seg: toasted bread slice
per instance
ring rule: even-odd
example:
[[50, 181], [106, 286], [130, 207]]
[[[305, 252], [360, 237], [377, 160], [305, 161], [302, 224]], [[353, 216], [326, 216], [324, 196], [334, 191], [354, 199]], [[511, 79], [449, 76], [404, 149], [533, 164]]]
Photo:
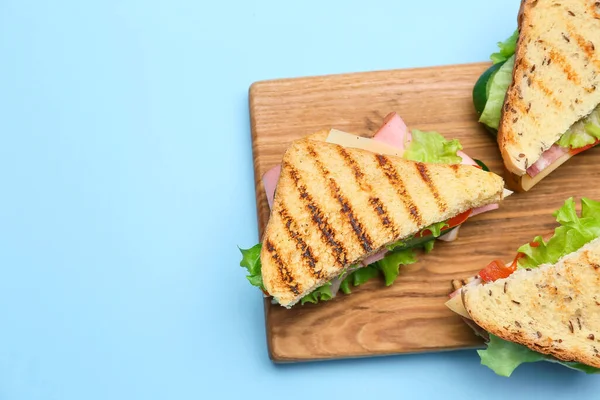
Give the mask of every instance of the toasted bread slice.
[[589, 243], [578, 251], [565, 256], [554, 265], [546, 264], [532, 270], [519, 269], [508, 277], [485, 285], [465, 286], [462, 295], [466, 310], [476, 324], [487, 331], [503, 339], [523, 345], [537, 352], [551, 355], [563, 361], [574, 361], [600, 368], [600, 238]]
[[261, 257], [263, 281], [266, 289], [282, 306], [291, 307], [302, 297], [340, 274], [342, 270], [373, 254], [386, 245], [407, 237], [434, 223], [443, 221], [469, 209], [497, 202], [503, 198], [503, 179], [497, 175], [468, 165], [425, 164], [405, 160], [399, 157], [379, 155], [365, 150], [344, 147], [326, 142], [303, 139], [293, 143], [285, 153], [270, 218], [263, 237]]
[[507, 170], [519, 176], [525, 174], [527, 168], [537, 161], [542, 153], [551, 147], [570, 126], [593, 111], [600, 102], [600, 3], [590, 0], [523, 0], [519, 14], [519, 38], [517, 43], [513, 73], [513, 81], [507, 92], [498, 131], [498, 142]]

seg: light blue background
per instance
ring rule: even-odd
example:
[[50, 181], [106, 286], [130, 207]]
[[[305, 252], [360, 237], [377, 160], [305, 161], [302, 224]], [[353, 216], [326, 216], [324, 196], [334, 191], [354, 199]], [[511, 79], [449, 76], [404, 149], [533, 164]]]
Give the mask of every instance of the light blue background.
[[261, 79], [483, 61], [515, 27], [519, 1], [434, 0], [422, 1], [249, 1], [244, 4], [229, 1], [46, 1], [0, 0], [0, 399], [127, 399], [278, 398], [292, 394], [306, 398], [476, 398], [591, 397], [600, 391], [600, 380], [551, 365], [522, 366], [511, 379], [500, 378], [481, 365], [474, 351], [278, 366], [267, 358], [261, 295], [245, 281], [236, 245], [251, 247], [257, 239], [247, 96], [248, 85]]

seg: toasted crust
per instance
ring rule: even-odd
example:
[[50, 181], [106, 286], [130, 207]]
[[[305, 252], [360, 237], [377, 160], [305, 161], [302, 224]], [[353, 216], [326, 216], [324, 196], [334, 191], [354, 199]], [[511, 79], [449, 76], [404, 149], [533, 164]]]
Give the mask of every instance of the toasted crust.
[[554, 265], [544, 265], [532, 270], [518, 270], [509, 277], [487, 284], [472, 287], [466, 286], [463, 290], [463, 302], [467, 311], [475, 323], [487, 331], [503, 339], [523, 345], [537, 352], [551, 355], [560, 360], [578, 362], [600, 368], [600, 239], [596, 239], [578, 251], [567, 256]]
[[595, 1], [587, 0], [562, 1], [558, 0], [523, 0], [518, 18], [520, 32], [516, 49], [513, 81], [507, 92], [498, 131], [498, 144], [507, 170], [519, 176], [525, 174], [527, 168], [537, 161], [542, 153], [553, 145], [569, 127], [592, 111], [600, 102], [600, 33], [600, 8]]
[[469, 209], [500, 201], [503, 195], [503, 179], [497, 175], [470, 166], [415, 163], [398, 157], [384, 156], [366, 151], [308, 139], [303, 139], [293, 143], [283, 156], [282, 169], [269, 221], [264, 233], [261, 257], [263, 281], [266, 289], [282, 306], [290, 307], [305, 295], [340, 274], [343, 269], [378, 251], [382, 247], [413, 234], [434, 223], [445, 220]]

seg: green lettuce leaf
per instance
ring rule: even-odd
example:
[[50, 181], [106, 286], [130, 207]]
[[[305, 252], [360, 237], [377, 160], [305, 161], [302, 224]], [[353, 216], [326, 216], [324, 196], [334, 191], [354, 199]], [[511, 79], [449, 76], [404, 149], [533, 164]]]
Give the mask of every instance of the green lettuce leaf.
[[246, 268], [248, 272], [247, 279], [252, 285], [264, 290], [261, 271], [261, 267], [260, 254], [262, 245], [259, 243], [254, 246], [248, 249], [244, 249], [238, 248], [242, 254], [242, 259], [239, 266]]
[[300, 302], [302, 306], [306, 303], [311, 303], [315, 304], [320, 301], [324, 301], [331, 300], [333, 297], [331, 290], [331, 282], [328, 282], [323, 285], [307, 295], [301, 298]]
[[398, 249], [409, 248], [410, 241], [414, 238], [414, 235], [411, 237], [397, 241], [386, 246], [387, 249], [391, 251]]
[[379, 276], [379, 272], [372, 263], [371, 265], [358, 269], [351, 274], [345, 279], [349, 279], [355, 287], [363, 284], [369, 280], [375, 277]]
[[481, 364], [486, 366], [491, 369], [500, 376], [509, 377], [516, 368], [523, 363], [532, 362], [543, 361], [544, 357], [542, 354], [532, 351], [526, 347], [515, 343], [506, 341], [490, 334], [490, 339], [485, 350], [477, 350], [481, 360]]
[[347, 278], [343, 280], [340, 286], [340, 290], [346, 295], [351, 293], [350, 284], [350, 279]]
[[575, 124], [562, 135], [557, 143], [560, 147], [577, 149], [594, 143], [600, 139], [600, 127], [591, 122], [593, 116], [588, 116]]
[[512, 73], [514, 65], [514, 55], [509, 57], [496, 73], [491, 81], [488, 98], [483, 111], [479, 119], [480, 122], [494, 129], [497, 129], [499, 124], [502, 108], [507, 90], [512, 81]]
[[534, 238], [533, 242], [538, 243], [536, 248], [529, 243], [522, 246], [517, 250], [526, 255], [518, 261], [518, 266], [522, 268], [534, 268], [546, 263], [554, 264], [561, 258], [570, 253], [576, 251], [587, 243], [600, 236], [600, 202], [595, 201], [584, 197], [581, 200], [582, 206], [581, 217], [577, 216], [574, 199], [570, 198], [565, 201], [562, 207], [553, 213], [560, 226], [556, 228], [552, 237], [546, 242], [539, 236]]
[[572, 362], [565, 362], [558, 360], [551, 356], [535, 352], [524, 346], [512, 342], [506, 341], [492, 334], [485, 350], [477, 350], [481, 360], [481, 364], [486, 366], [500, 376], [509, 377], [519, 365], [524, 363], [544, 361], [558, 363], [567, 367], [590, 374], [595, 374], [600, 373], [600, 369], [595, 368], [584, 364]]
[[462, 146], [457, 139], [449, 140], [445, 139], [442, 135], [437, 132], [424, 132], [415, 129], [411, 131], [412, 139], [404, 153], [403, 158], [414, 161], [430, 163], [435, 163], [456, 164], [461, 163], [462, 158], [457, 155], [457, 151], [462, 150]]
[[497, 44], [499, 48], [499, 52], [491, 54], [490, 58], [494, 64], [496, 64], [505, 61], [513, 55], [515, 54], [516, 46], [519, 34], [518, 28], [509, 38], [502, 42], [498, 42]]
[[432, 225], [427, 228], [427, 230], [431, 231], [432, 235], [437, 238], [442, 234], [441, 230], [445, 227], [449, 226], [447, 222], [443, 221]]
[[412, 249], [408, 249], [397, 252], [392, 252], [387, 255], [381, 260], [376, 263], [378, 269], [383, 273], [386, 286], [392, 285], [399, 275], [399, 269], [400, 265], [406, 265], [418, 262]]
[[435, 241], [436, 240], [431, 240], [424, 243], [423, 246], [425, 253], [428, 253], [432, 251], [434, 247]]

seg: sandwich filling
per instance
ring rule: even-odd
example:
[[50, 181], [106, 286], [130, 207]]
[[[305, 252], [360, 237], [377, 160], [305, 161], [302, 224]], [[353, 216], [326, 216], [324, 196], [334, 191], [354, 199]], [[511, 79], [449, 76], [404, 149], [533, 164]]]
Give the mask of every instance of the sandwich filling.
[[[417, 261], [415, 251], [419, 249], [428, 252], [433, 250], [435, 239], [447, 241], [456, 239], [459, 227], [471, 216], [498, 208], [498, 203], [468, 210], [447, 220], [428, 226], [412, 236], [390, 244], [383, 249], [366, 257], [356, 264], [348, 267], [335, 278], [301, 298], [300, 304], [316, 303], [334, 298], [340, 291], [345, 294], [351, 293], [353, 287], [357, 287], [374, 278], [382, 276], [387, 286], [392, 285], [398, 276], [401, 265], [413, 264]], [[462, 146], [458, 140], [447, 140], [437, 132], [424, 132], [416, 130], [409, 131], [400, 117], [394, 112], [385, 117], [384, 123], [371, 140], [334, 130], [331, 131], [326, 141], [348, 147], [359, 147], [368, 150], [400, 156], [408, 160], [431, 163], [458, 164], [465, 164], [488, 170], [481, 161], [472, 159], [462, 152]], [[260, 257], [263, 244], [259, 243], [248, 249], [240, 249], [242, 256], [241, 266], [246, 268], [248, 272], [247, 278], [251, 284], [258, 287], [268, 296], [263, 284]], [[272, 206], [278, 179], [282, 169], [278, 164], [263, 175], [263, 183], [269, 206]]]
[[587, 198], [582, 198], [581, 217], [577, 215], [573, 198], [566, 200], [562, 207], [553, 214], [560, 225], [548, 239], [538, 236], [528, 243], [520, 247], [514, 260], [507, 264], [499, 260], [494, 260], [473, 279], [459, 283], [454, 282], [456, 289], [451, 295], [446, 305], [461, 316], [474, 331], [486, 341], [487, 348], [478, 352], [482, 364], [488, 367], [500, 376], [510, 376], [514, 370], [523, 363], [543, 361], [559, 363], [567, 367], [589, 373], [600, 373], [600, 369], [581, 363], [563, 361], [549, 355], [540, 353], [520, 344], [505, 340], [489, 333], [475, 323], [470, 316], [463, 303], [462, 292], [465, 287], [489, 283], [511, 276], [515, 271], [525, 269], [532, 270], [541, 266], [554, 265], [564, 257], [579, 250], [589, 243], [600, 237], [600, 202], [594, 201]]
[[[480, 78], [474, 88], [473, 99], [475, 107], [480, 116], [479, 120], [492, 134], [496, 135], [500, 121], [504, 102], [507, 91], [512, 82], [512, 76], [515, 60], [515, 52], [519, 33], [517, 29], [508, 39], [503, 42], [498, 43], [499, 51], [491, 55], [492, 65]], [[547, 170], [553, 170], [573, 156], [600, 143], [600, 104], [592, 112], [575, 123], [550, 147], [541, 154], [540, 158], [530, 165], [525, 173], [532, 178]]]

